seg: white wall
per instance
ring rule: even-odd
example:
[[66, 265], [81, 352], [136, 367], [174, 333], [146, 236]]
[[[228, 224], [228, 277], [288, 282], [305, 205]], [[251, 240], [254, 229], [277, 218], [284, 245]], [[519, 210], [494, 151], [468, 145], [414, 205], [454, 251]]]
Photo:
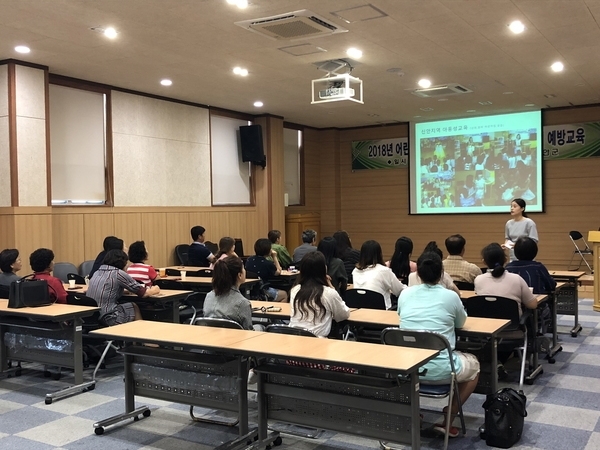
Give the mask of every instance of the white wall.
[[11, 206], [11, 188], [10, 165], [10, 151], [9, 147], [8, 120], [8, 65], [0, 65], [0, 161], [3, 161], [0, 165], [0, 207]]

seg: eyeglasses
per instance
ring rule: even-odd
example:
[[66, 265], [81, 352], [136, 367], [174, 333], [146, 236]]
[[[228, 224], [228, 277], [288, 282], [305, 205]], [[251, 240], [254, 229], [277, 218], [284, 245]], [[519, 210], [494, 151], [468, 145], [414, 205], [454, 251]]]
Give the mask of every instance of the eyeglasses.
[[266, 307], [264, 306], [262, 307], [256, 307], [252, 308], [252, 311], [259, 311], [263, 313], [270, 312], [279, 312], [281, 311], [281, 307], [274, 306], [270, 306]]

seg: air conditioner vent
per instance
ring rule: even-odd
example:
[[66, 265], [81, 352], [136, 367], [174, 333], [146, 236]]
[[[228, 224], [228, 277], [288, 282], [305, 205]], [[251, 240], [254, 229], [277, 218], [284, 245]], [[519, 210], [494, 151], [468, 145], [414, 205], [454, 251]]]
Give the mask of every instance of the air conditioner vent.
[[454, 95], [459, 95], [473, 92], [473, 91], [463, 86], [456, 83], [452, 83], [444, 85], [433, 86], [426, 88], [411, 90], [411, 93], [417, 96], [424, 98], [442, 97]]
[[262, 34], [272, 39], [281, 40], [296, 40], [330, 35], [338, 33], [347, 32], [348, 31], [308, 10], [301, 10], [274, 16], [248, 20], [234, 23], [248, 30]]

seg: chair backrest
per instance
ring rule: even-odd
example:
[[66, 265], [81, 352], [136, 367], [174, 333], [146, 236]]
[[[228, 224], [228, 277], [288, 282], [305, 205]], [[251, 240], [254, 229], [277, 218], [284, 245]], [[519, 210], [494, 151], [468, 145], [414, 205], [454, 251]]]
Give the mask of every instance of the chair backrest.
[[9, 293], [10, 289], [9, 286], [4, 285], [0, 285], [0, 299], [8, 299], [9, 297]]
[[218, 245], [210, 241], [205, 241], [204, 243], [207, 249], [208, 248], [210, 250], [213, 255], [215, 255], [218, 253], [219, 249]]
[[178, 259], [181, 265], [187, 265], [188, 261], [188, 256], [189, 244], [180, 244], [175, 247], [175, 252]]
[[474, 285], [474, 283], [471, 283], [459, 281], [454, 281], [455, 286], [460, 290], [470, 291], [474, 291], [475, 290]]
[[573, 230], [569, 232], [569, 236], [575, 241], [580, 239], [584, 236], [578, 231]]
[[59, 262], [54, 264], [53, 272], [53, 276], [59, 279], [65, 283], [69, 282], [68, 281], [68, 274], [71, 273], [77, 274], [78, 270], [76, 266], [71, 263], [65, 262]]
[[243, 245], [242, 240], [241, 238], [235, 238], [235, 243], [234, 250], [238, 257], [242, 258], [245, 256], [244, 253]]
[[89, 260], [82, 262], [79, 268], [79, 275], [83, 277], [89, 276], [90, 273], [93, 267], [95, 261], [93, 260]]
[[[207, 269], [200, 269], [196, 271], [194, 276], [204, 277], [208, 277], [212, 278], [213, 274], [213, 270], [211, 269], [205, 268]], [[188, 276], [189, 274], [191, 272], [188, 272]]]
[[185, 289], [184, 285], [180, 282], [175, 280], [157, 279], [159, 280], [155, 280], [153, 284], [160, 287], [160, 289], [173, 290], [185, 290]]
[[294, 327], [287, 325], [282, 325], [276, 324], [278, 325], [269, 325], [266, 329], [267, 333], [268, 332], [291, 335], [311, 337], [317, 337], [316, 335], [307, 329]]
[[193, 292], [187, 296], [183, 302], [188, 305], [193, 306], [201, 315], [203, 308], [204, 302], [206, 298], [207, 292]]
[[441, 351], [447, 349], [450, 353], [452, 350], [449, 341], [442, 335], [434, 331], [422, 330], [406, 330], [395, 327], [390, 327], [383, 330], [381, 336], [382, 343], [388, 345], [392, 345], [415, 348], [421, 348]]
[[243, 329], [242, 325], [230, 319], [216, 318], [212, 318], [200, 317], [195, 319], [193, 325], [198, 325], [203, 326], [223, 328], [234, 329]]
[[385, 310], [386, 308], [385, 301], [383, 295], [380, 293], [366, 289], [358, 288], [347, 290], [344, 295], [344, 301], [349, 308], [361, 308]]
[[[69, 292], [67, 295], [66, 303], [72, 305], [82, 306], [97, 307], [97, 301], [83, 294]], [[93, 315], [83, 318], [83, 322], [87, 330], [97, 328], [103, 327], [107, 324], [100, 323], [100, 311], [96, 311]]]
[[518, 304], [515, 300], [503, 297], [490, 295], [481, 295], [472, 297], [466, 299], [466, 309], [469, 316], [474, 317], [490, 318], [507, 319], [511, 320], [511, 328], [519, 327], [520, 319]]
[[78, 284], [85, 284], [85, 278], [82, 276], [76, 273], [68, 273], [67, 275], [67, 279], [70, 280], [75, 280], [75, 283]]

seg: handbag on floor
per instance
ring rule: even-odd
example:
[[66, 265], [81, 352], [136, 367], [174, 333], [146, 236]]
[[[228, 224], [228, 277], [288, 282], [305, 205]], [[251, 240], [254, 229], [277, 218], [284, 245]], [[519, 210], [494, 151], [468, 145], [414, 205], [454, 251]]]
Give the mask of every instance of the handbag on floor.
[[49, 298], [48, 284], [46, 280], [34, 280], [28, 277], [24, 277], [19, 280], [15, 281], [10, 284], [9, 293], [8, 308], [17, 308], [43, 306], [49, 305], [53, 303]]
[[509, 448], [519, 441], [523, 431], [524, 419], [527, 415], [526, 408], [526, 397], [522, 391], [518, 392], [511, 388], [503, 388], [492, 394], [488, 394], [483, 405], [485, 412], [485, 436], [486, 444], [490, 446], [502, 448]]

